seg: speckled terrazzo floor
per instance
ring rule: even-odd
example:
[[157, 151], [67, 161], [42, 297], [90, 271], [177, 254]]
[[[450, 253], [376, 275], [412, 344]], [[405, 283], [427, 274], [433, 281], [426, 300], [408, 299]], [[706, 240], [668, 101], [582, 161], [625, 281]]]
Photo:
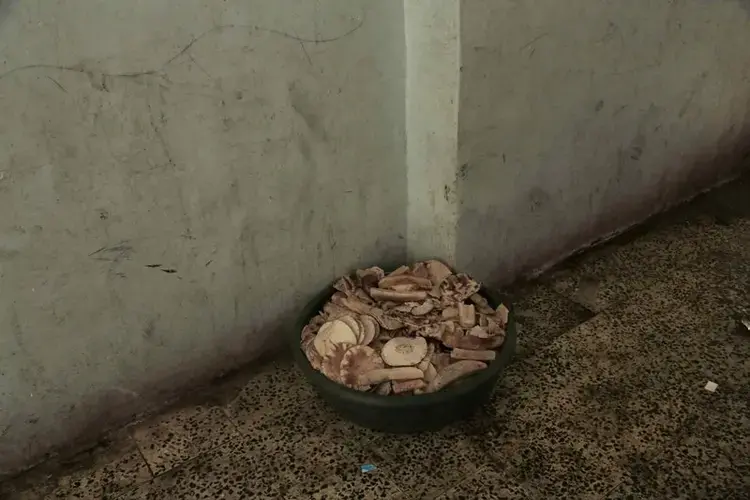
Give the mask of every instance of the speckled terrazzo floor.
[[[750, 334], [737, 327], [737, 319], [750, 310], [750, 183], [741, 180], [655, 219], [611, 243], [574, 258], [535, 281], [511, 289], [521, 326], [517, 359], [500, 382], [492, 403], [471, 421], [429, 435], [392, 437], [362, 430], [338, 419], [315, 397], [290, 362], [280, 359], [260, 369], [231, 401], [181, 408], [116, 433], [104, 445], [47, 476], [44, 467], [0, 486], [0, 498], [173, 499], [513, 499], [517, 498], [626, 499], [750, 499]], [[703, 388], [709, 379], [719, 385], [713, 394]], [[359, 472], [363, 463], [378, 467], [370, 473]]]

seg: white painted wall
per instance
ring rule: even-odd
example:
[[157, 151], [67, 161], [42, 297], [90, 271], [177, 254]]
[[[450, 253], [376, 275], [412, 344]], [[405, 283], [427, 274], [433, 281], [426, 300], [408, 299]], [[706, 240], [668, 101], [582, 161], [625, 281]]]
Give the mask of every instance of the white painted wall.
[[507, 282], [521, 273], [549, 264], [601, 237], [621, 229], [732, 174], [739, 159], [750, 151], [750, 3], [736, 0], [640, 0], [634, 1], [466, 0], [461, 3], [462, 78], [459, 121], [457, 261], [460, 266], [493, 283]]
[[456, 256], [456, 235], [458, 216], [456, 185], [456, 170], [458, 150], [458, 138], [460, 42], [459, 2], [452, 0], [404, 0], [407, 69], [406, 74], [406, 105], [408, 202], [407, 215], [409, 255], [412, 260], [438, 257], [452, 263]]
[[278, 333], [308, 296], [348, 268], [382, 259], [404, 260], [406, 223], [403, 4], [396, 0], [148, 1], [51, 0], [43, 2], [0, 0], [0, 355], [0, 474], [31, 463], [55, 446], [87, 435], [165, 398], [189, 384], [248, 361], [279, 342]]

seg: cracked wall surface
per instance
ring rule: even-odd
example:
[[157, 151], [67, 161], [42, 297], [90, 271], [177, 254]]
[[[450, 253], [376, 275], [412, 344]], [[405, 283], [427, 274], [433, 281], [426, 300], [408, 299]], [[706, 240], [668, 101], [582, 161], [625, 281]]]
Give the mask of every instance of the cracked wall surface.
[[281, 341], [279, 335], [302, 303], [336, 275], [364, 263], [405, 258], [405, 221], [403, 4], [398, 1], [319, 0], [315, 2], [275, 1], [100, 2], [91, 0], [33, 2], [4, 0], [0, 12], [0, 371], [0, 475], [32, 463], [57, 446], [85, 439], [151, 405], [160, 405], [179, 390], [248, 361]]

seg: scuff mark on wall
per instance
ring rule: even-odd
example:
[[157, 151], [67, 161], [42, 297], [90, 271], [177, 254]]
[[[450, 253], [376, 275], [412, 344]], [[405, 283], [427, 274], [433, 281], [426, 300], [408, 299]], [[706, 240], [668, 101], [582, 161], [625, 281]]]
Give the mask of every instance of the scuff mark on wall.
[[15, 4], [16, 4], [17, 0], [0, 0], [0, 23], [4, 20], [10, 15], [11, 11]]
[[291, 107], [302, 120], [310, 131], [324, 141], [328, 141], [326, 132], [317, 112], [304, 91], [298, 87], [294, 82], [289, 87], [289, 92]]
[[742, 9], [746, 11], [747, 14], [750, 18], [750, 0], [722, 0], [724, 1], [737, 2]]
[[134, 251], [133, 246], [129, 244], [128, 240], [124, 240], [112, 246], [103, 246], [87, 255], [95, 260], [107, 261], [116, 263], [125, 260], [130, 259]]

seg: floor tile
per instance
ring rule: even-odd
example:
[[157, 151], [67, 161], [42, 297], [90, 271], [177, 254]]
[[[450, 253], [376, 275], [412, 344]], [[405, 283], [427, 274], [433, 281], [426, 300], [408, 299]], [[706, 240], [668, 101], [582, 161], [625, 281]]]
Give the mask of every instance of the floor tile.
[[370, 444], [384, 458], [384, 462], [378, 469], [392, 477], [395, 483], [414, 498], [432, 499], [451, 488], [465, 477], [491, 462], [491, 458], [469, 438], [463, 435], [454, 427], [440, 432], [412, 435], [400, 435], [384, 436]]
[[[263, 396], [255, 395], [251, 398], [249, 393], [228, 410], [240, 427], [240, 431], [260, 450], [271, 452], [281, 442], [295, 442], [307, 437], [318, 437], [321, 433], [336, 434], [343, 438], [363, 443], [382, 435], [382, 433], [358, 426], [341, 418], [327, 403], [308, 388], [301, 388], [301, 384], [308, 385], [306, 381], [297, 378], [294, 371], [288, 372], [282, 367], [280, 377], [290, 377], [285, 381], [279, 380], [278, 392], [285, 396], [280, 400], [271, 401]], [[245, 411], [240, 408], [254, 408], [262, 404], [268, 405], [257, 410]], [[288, 390], [284, 390], [284, 383], [293, 386]], [[248, 404], [254, 398], [256, 403]]]
[[510, 458], [509, 467], [503, 473], [506, 480], [512, 484], [521, 485], [530, 492], [536, 492], [539, 498], [559, 498], [596, 499], [600, 498], [621, 482], [625, 472], [611, 457], [607, 451], [603, 450], [584, 436], [556, 426], [550, 425], [529, 436], [514, 456]]
[[644, 286], [642, 278], [632, 279], [626, 282], [620, 275], [608, 273], [599, 273], [595, 274], [584, 271], [570, 271], [566, 270], [555, 274], [550, 280], [551, 288], [562, 295], [594, 312], [601, 312], [611, 305], [620, 301], [630, 293], [635, 293]]
[[700, 310], [690, 306], [681, 306], [664, 314], [659, 321], [665, 333], [658, 340], [660, 349], [652, 354], [652, 364], [661, 363], [663, 373], [679, 374], [694, 387], [703, 387], [707, 381], [714, 381], [722, 387], [724, 392], [735, 392], [745, 390], [750, 376], [750, 339], [736, 335], [727, 328], [727, 320], [731, 314], [730, 310], [718, 307]]
[[690, 399], [689, 415], [682, 431], [682, 435], [703, 440], [722, 451], [735, 467], [750, 470], [750, 401], [747, 396], [747, 389], [736, 393], [729, 393], [718, 388], [716, 392], [710, 392], [698, 387]]
[[91, 451], [78, 455], [73, 463], [52, 475], [52, 480], [46, 480], [40, 475], [38, 484], [27, 489], [19, 489], [14, 492], [9, 492], [7, 498], [15, 500], [60, 499], [111, 499], [121, 492], [151, 479], [151, 473], [132, 439], [124, 432], [118, 432], [106, 440], [106, 444]]
[[317, 432], [333, 433], [337, 434], [340, 438], [349, 442], [356, 442], [360, 444], [365, 444], [375, 439], [386, 435], [386, 433], [379, 431], [363, 427], [346, 420], [335, 412], [329, 405], [319, 398], [314, 398], [313, 406], [310, 411], [312, 421], [322, 422], [320, 426], [316, 426]]
[[283, 443], [295, 443], [304, 439], [318, 436], [329, 427], [337, 428], [343, 434], [350, 432], [352, 436], [366, 436], [369, 432], [342, 421], [340, 417], [330, 409], [326, 403], [319, 398], [313, 397], [294, 407], [267, 414], [255, 421], [252, 427], [246, 426], [243, 430], [247, 439], [258, 451], [272, 452]]
[[473, 475], [468, 477], [461, 483], [436, 499], [439, 500], [531, 500], [541, 498], [540, 493], [527, 486], [519, 485], [508, 479], [504, 475], [489, 469], [482, 469]]
[[610, 492], [607, 498], [613, 500], [632, 498], [656, 498], [687, 499], [708, 498], [740, 500], [746, 499], [750, 486], [750, 478], [733, 468], [726, 456], [710, 442], [695, 438], [691, 438], [672, 446], [666, 447], [664, 453], [652, 461], [635, 465], [629, 470], [622, 483]]
[[370, 446], [370, 441], [355, 433], [340, 432], [340, 426], [326, 426], [304, 436], [293, 446], [293, 453], [298, 460], [319, 471], [322, 476], [343, 477], [355, 471], [359, 474], [360, 466], [365, 464], [382, 465], [384, 457]]
[[227, 405], [227, 412], [231, 419], [243, 433], [255, 428], [255, 424], [270, 415], [291, 410], [315, 395], [311, 387], [304, 378], [302, 374], [291, 361], [283, 360], [266, 366], [248, 382], [234, 401]]
[[[402, 491], [397, 485], [388, 465], [392, 461], [370, 444], [374, 437], [366, 432], [361, 432], [355, 427], [350, 428], [339, 421], [333, 420], [327, 424], [306, 435], [293, 446], [292, 454], [297, 462], [312, 470], [314, 476], [319, 478], [318, 482], [303, 482], [293, 487], [289, 492], [298, 497], [310, 495], [315, 498], [400, 498]], [[365, 473], [360, 469], [365, 465], [374, 466], [374, 470]]]
[[679, 429], [686, 416], [687, 403], [682, 399], [689, 387], [683, 373], [662, 366], [658, 349], [654, 348], [649, 338], [670, 337], [666, 327], [646, 318], [634, 325], [606, 315], [600, 315], [575, 328], [532, 357], [512, 367], [523, 374], [517, 376], [514, 389], [498, 393], [493, 400], [492, 407], [498, 420], [498, 434], [489, 436], [488, 441], [502, 461], [514, 450], [515, 438], [553, 424], [579, 434], [609, 453], [617, 463], [626, 464], [634, 458], [656, 456], [662, 447]]
[[[584, 436], [612, 455], [613, 459], [622, 466], [653, 458], [690, 422], [691, 415], [698, 411], [695, 396], [704, 392], [703, 386], [707, 380], [719, 380], [731, 394], [739, 394], [741, 383], [750, 379], [746, 364], [747, 356], [734, 355], [725, 330], [716, 326], [721, 315], [697, 310], [691, 306], [676, 306], [661, 314], [645, 305], [601, 314], [568, 332], [534, 356], [510, 367], [501, 383], [491, 406], [498, 421], [496, 434], [486, 439], [502, 461], [517, 451], [522, 436], [552, 423]], [[740, 440], [727, 445], [737, 447], [745, 443]], [[732, 424], [736, 430], [740, 421]], [[732, 435], [724, 438], [731, 442]]]
[[397, 484], [386, 475], [376, 470], [368, 473], [362, 473], [346, 478], [342, 481], [314, 493], [311, 498], [314, 500], [348, 500], [352, 499], [371, 500], [405, 500], [413, 498], [404, 494]]
[[592, 250], [552, 271], [542, 279], [554, 290], [594, 311], [599, 312], [628, 300], [635, 300], [642, 291], [656, 284], [671, 281], [675, 271], [695, 268], [695, 262], [705, 258], [713, 252], [726, 248], [726, 242], [733, 239], [726, 230], [712, 225], [692, 224], [682, 224], [660, 229], [622, 245], [615, 242]]
[[592, 317], [593, 313], [581, 305], [558, 293], [542, 283], [534, 283], [514, 291], [514, 311], [518, 328], [518, 336], [516, 354], [516, 359], [528, 356], [537, 349], [549, 344], [559, 335]]
[[750, 313], [750, 288], [746, 285], [750, 280], [750, 221], [743, 221], [723, 229], [730, 234], [721, 247], [691, 262], [690, 268], [711, 276], [711, 280], [705, 284], [702, 293], [710, 302], [729, 307], [746, 315]]
[[136, 425], [132, 430], [133, 436], [149, 466], [155, 475], [163, 473], [195, 457], [202, 452], [213, 448], [233, 439], [238, 434], [221, 407], [198, 407], [181, 408], [158, 416]]
[[182, 466], [157, 477], [152, 481], [122, 495], [121, 500], [137, 500], [178, 499], [182, 500], [215, 499], [237, 500], [256, 499], [285, 499], [294, 500], [299, 497], [288, 494], [293, 487], [302, 482], [320, 483], [321, 479], [310, 468], [296, 460], [289, 447], [278, 447], [274, 453], [258, 452], [245, 442], [244, 436], [202, 454]]

